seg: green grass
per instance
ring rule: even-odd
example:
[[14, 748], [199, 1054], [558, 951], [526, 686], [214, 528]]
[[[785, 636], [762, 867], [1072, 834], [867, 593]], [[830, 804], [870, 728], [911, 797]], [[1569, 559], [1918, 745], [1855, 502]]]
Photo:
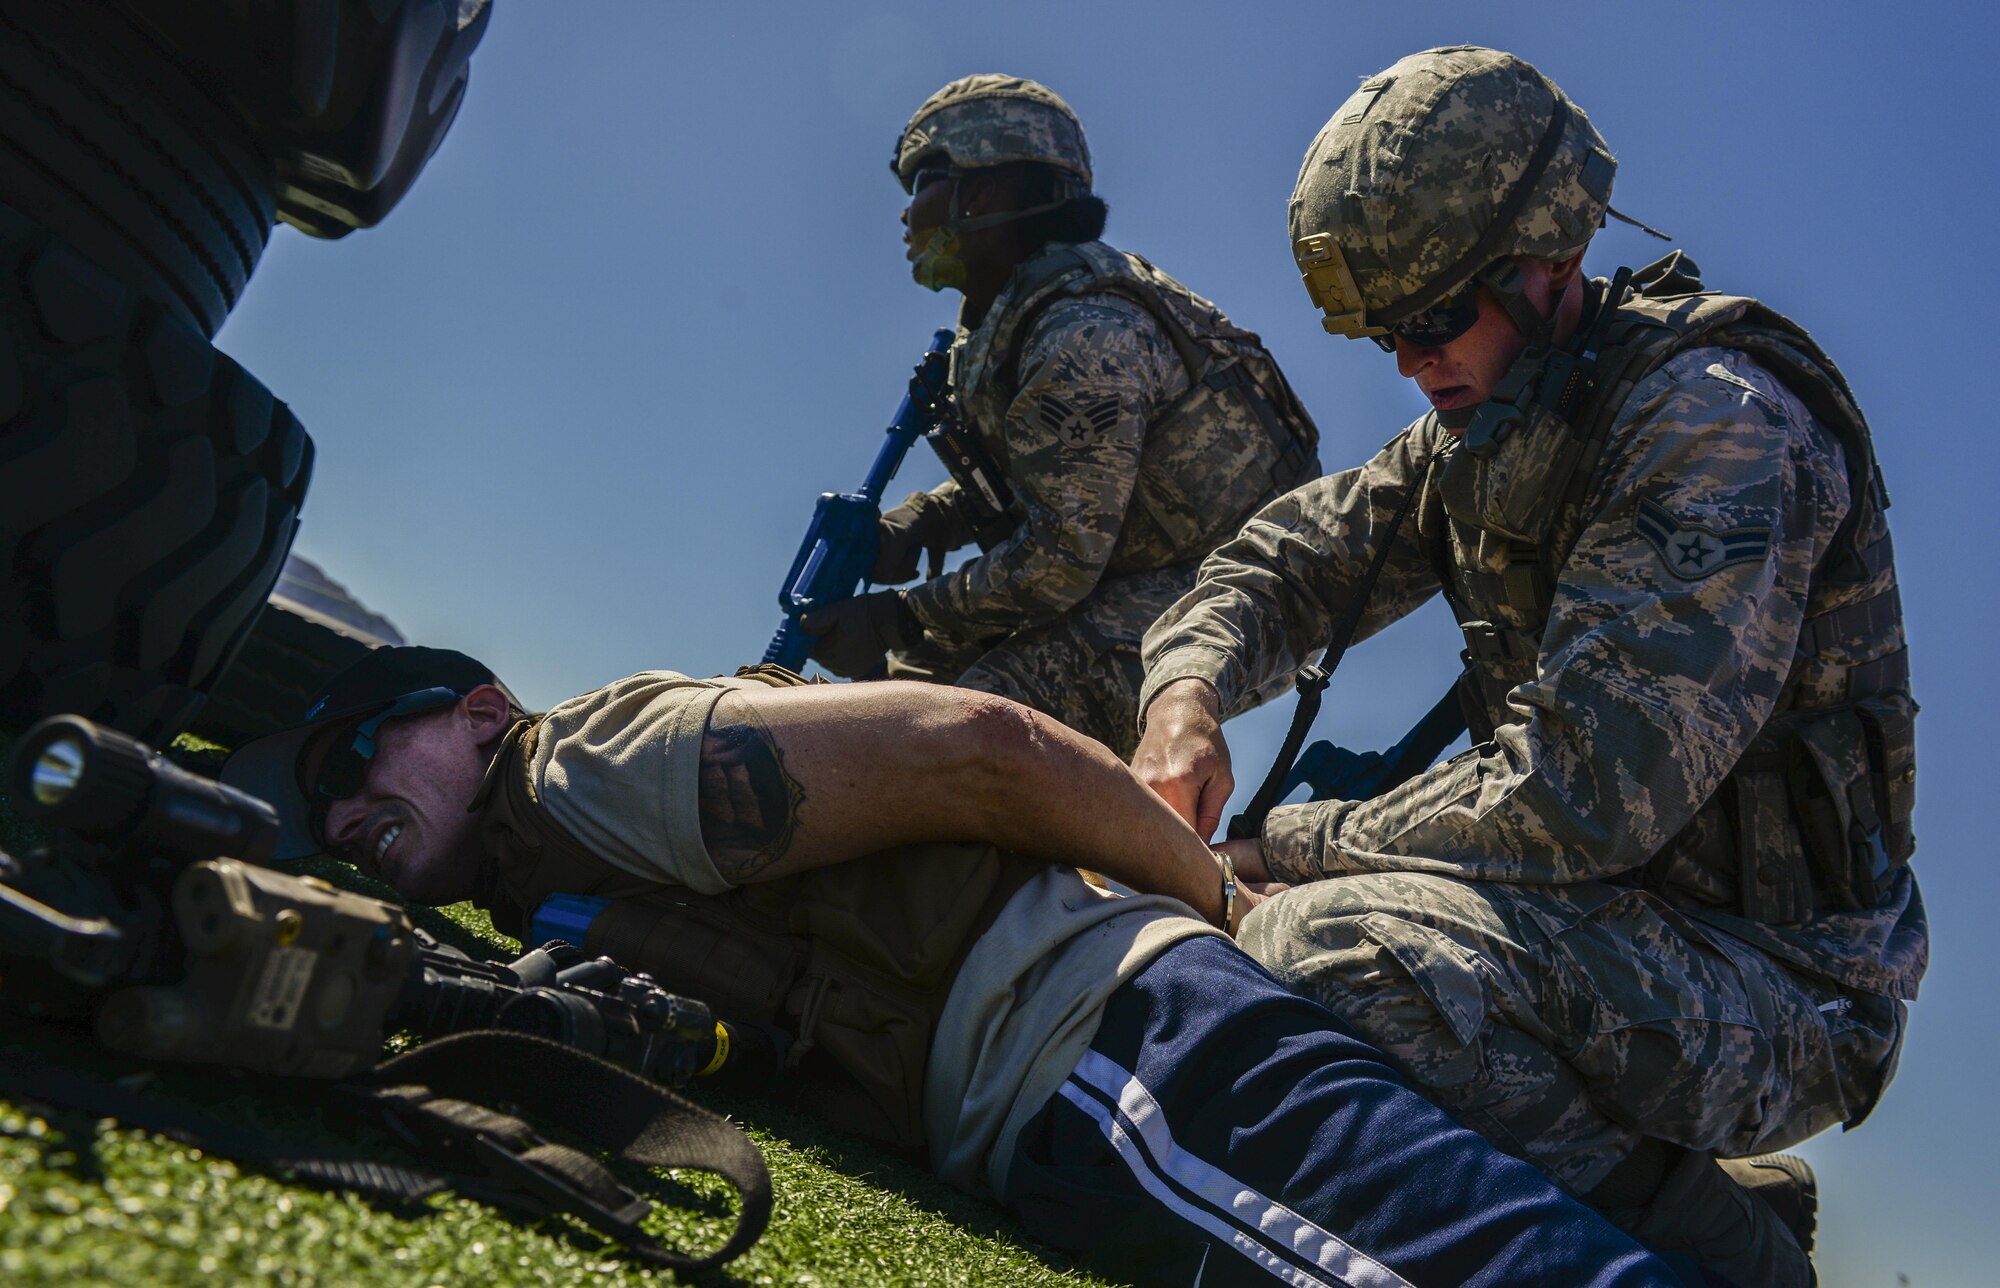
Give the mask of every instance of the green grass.
[[[410, 1210], [298, 1185], [147, 1132], [0, 1097], [0, 1283], [15, 1285], [287, 1284], [292, 1285], [513, 1285], [681, 1282], [671, 1273], [645, 1270], [582, 1226], [522, 1220], [456, 1194], [439, 1195]], [[1087, 1285], [1103, 1283], [1030, 1243], [998, 1210], [956, 1193], [902, 1158], [833, 1132], [781, 1103], [694, 1087], [691, 1097], [738, 1120], [766, 1155], [777, 1201], [765, 1238], [735, 1263], [692, 1279], [703, 1284], [900, 1285]], [[659, 1203], [648, 1228], [668, 1246], [701, 1251], [719, 1245], [734, 1219], [727, 1185], [698, 1172], [625, 1177]], [[235, 1118], [293, 1130], [316, 1130], [300, 1114], [238, 1091], [225, 1071], [203, 1069], [192, 1075], [165, 1072], [162, 1080]], [[514, 947], [476, 910], [464, 905], [444, 910], [412, 909], [427, 929], [470, 950], [503, 956]], [[21, 849], [37, 840], [0, 798], [0, 849]], [[321, 862], [312, 872], [379, 897], [388, 893], [342, 865]], [[12, 742], [0, 735], [0, 765]]]
[[[157, 1136], [36, 1112], [0, 1100], [0, 1282], [17, 1285], [233, 1283], [328, 1284], [532, 1284], [677, 1282], [672, 1274], [638, 1269], [590, 1233], [516, 1221], [471, 1199], [438, 1195], [415, 1213], [399, 1213], [349, 1195], [299, 1188]], [[995, 1212], [946, 1192], [915, 1169], [799, 1128], [775, 1111], [767, 1118], [752, 1110], [746, 1125], [770, 1164], [778, 1202], [770, 1230], [749, 1253], [701, 1282], [759, 1284], [892, 1285], [1081, 1284], [1098, 1282], [1061, 1270], [1029, 1249]], [[705, 1200], [706, 1214], [687, 1208], [662, 1208], [648, 1228], [670, 1246], [713, 1248], [726, 1234], [726, 1221], [713, 1215], [720, 1186], [697, 1182], [679, 1198]]]

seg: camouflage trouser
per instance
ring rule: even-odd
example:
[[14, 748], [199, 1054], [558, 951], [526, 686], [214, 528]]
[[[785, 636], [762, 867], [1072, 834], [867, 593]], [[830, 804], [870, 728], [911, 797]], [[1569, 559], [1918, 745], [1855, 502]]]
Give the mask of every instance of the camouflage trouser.
[[1648, 891], [1600, 884], [1511, 886], [1416, 874], [1364, 874], [1333, 878], [1292, 889], [1254, 910], [1241, 932], [1241, 945], [1296, 991], [1320, 1001], [1381, 1047], [1444, 1106], [1509, 1153], [1529, 1159], [1576, 1192], [1587, 1193], [1646, 1135], [1727, 1157], [1782, 1148], [1836, 1123], [1857, 1121], [1871, 1107], [1892, 1070], [1905, 1016], [1901, 1002], [1845, 993], [1827, 982], [1789, 970], [1752, 946], [1693, 921]]
[[1101, 639], [1070, 614], [1048, 625], [1018, 631], [988, 649], [973, 648], [951, 655], [921, 651], [891, 655], [887, 678], [930, 680], [1003, 696], [1030, 706], [1107, 745], [1122, 759], [1129, 760], [1137, 745], [1137, 698], [1144, 674], [1136, 647], [1102, 647]]

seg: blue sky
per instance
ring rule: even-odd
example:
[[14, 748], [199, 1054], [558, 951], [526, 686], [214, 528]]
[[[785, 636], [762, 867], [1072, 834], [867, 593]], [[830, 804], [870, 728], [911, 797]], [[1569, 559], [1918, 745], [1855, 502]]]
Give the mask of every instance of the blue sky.
[[[1589, 112], [1621, 161], [1614, 201], [1691, 252], [1713, 286], [1761, 297], [1805, 324], [1842, 365], [1870, 415], [1889, 485], [1920, 701], [1919, 865], [1933, 918], [1935, 952], [1895, 1087], [1865, 1126], [1803, 1147], [1823, 1177], [1820, 1268], [1828, 1288], [1991, 1282], [2000, 1163], [1990, 1112], [2000, 938], [1990, 928], [2000, 882], [1977, 811], [1989, 796], [1995, 609], [1991, 468], [1976, 415], [1995, 376], [1995, 20], [1988, 6], [1333, 4], [714, 5], [498, 0], [460, 120], [408, 200], [383, 226], [328, 245], [283, 229], [219, 343], [292, 405], [316, 438], [320, 460], [297, 546], [417, 641], [464, 648], [492, 663], [530, 702], [547, 703], [643, 668], [716, 673], [757, 658], [776, 620], [775, 593], [818, 491], [858, 483], [919, 349], [955, 306], [907, 280], [888, 160], [898, 128], [930, 90], [969, 71], [1005, 71], [1045, 80], [1085, 121], [1115, 244], [1144, 253], [1265, 337], [1320, 423], [1329, 468], [1359, 462], [1419, 412], [1418, 397], [1375, 348], [1324, 336], [1290, 262], [1283, 211], [1305, 145], [1357, 81], [1411, 51], [1447, 42], [1499, 45], [1535, 61]], [[1386, 745], [1427, 708], [1454, 665], [1455, 632], [1436, 606], [1348, 655], [1319, 730], [1357, 747]], [[1280, 704], [1229, 726], [1241, 777], [1255, 780], [1275, 749], [1288, 708]], [[1593, 246], [1593, 272], [1652, 259], [1659, 245], [1615, 224]], [[920, 449], [894, 491], [942, 477]]]

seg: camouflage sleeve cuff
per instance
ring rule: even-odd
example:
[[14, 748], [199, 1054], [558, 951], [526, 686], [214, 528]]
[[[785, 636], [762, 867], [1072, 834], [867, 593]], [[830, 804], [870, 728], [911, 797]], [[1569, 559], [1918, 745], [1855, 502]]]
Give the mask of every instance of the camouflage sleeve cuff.
[[1148, 667], [1139, 697], [1139, 724], [1143, 733], [1146, 709], [1160, 690], [1179, 679], [1199, 678], [1216, 690], [1220, 709], [1225, 718], [1236, 713], [1234, 705], [1246, 690], [1246, 674], [1240, 662], [1231, 654], [1208, 645], [1189, 644], [1175, 647], [1154, 657]]
[[[1261, 842], [1265, 864], [1273, 879], [1290, 884], [1301, 884], [1323, 879], [1338, 869], [1338, 852], [1329, 839], [1337, 832], [1340, 818], [1352, 803], [1341, 801], [1312, 801], [1301, 804], [1275, 807], [1266, 818], [1262, 831]], [[1328, 863], [1329, 850], [1336, 861]]]
[[964, 625], [949, 607], [947, 584], [958, 573], [954, 571], [918, 584], [903, 592], [903, 603], [926, 632], [947, 640], [955, 641], [970, 637]]

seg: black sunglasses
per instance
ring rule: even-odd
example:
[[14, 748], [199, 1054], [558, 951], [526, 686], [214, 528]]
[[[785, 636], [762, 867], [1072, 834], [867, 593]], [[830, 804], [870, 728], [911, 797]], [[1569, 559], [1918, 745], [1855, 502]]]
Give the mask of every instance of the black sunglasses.
[[419, 714], [456, 703], [462, 695], [448, 687], [434, 687], [404, 695], [375, 714], [336, 734], [327, 748], [305, 793], [310, 806], [312, 834], [324, 844], [324, 820], [330, 804], [356, 795], [363, 786], [369, 765], [377, 752], [377, 736], [383, 724], [392, 719]]
[[911, 196], [915, 196], [931, 185], [954, 177], [961, 172], [951, 167], [923, 167], [913, 173], [908, 190]]
[[1394, 353], [1396, 337], [1400, 337], [1420, 348], [1442, 347], [1461, 337], [1477, 323], [1480, 313], [1478, 283], [1473, 283], [1390, 328], [1388, 333], [1371, 337], [1384, 352]]

